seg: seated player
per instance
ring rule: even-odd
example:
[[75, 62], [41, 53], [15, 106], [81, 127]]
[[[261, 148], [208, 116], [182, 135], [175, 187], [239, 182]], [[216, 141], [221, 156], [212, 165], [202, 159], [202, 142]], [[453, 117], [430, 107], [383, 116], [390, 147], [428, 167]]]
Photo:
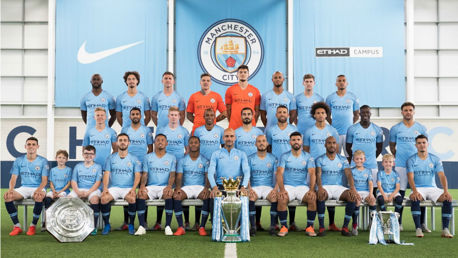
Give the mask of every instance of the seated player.
[[[431, 200], [434, 202], [442, 202], [442, 225], [443, 229], [442, 233], [442, 237], [447, 238], [453, 238], [453, 237], [448, 228], [450, 219], [452, 215], [452, 197], [448, 191], [448, 186], [447, 179], [444, 173], [442, 162], [437, 156], [428, 152], [428, 138], [424, 135], [420, 135], [415, 138], [415, 145], [417, 149], [417, 154], [412, 155], [407, 161], [407, 171], [408, 181], [412, 191], [410, 195], [412, 216], [415, 224], [417, 237], [424, 237], [420, 222], [420, 201], [425, 200]], [[435, 183], [435, 175], [437, 174], [440, 180], [443, 190], [437, 187]]]
[[95, 228], [91, 234], [96, 236], [97, 232], [98, 221], [100, 213], [100, 200], [101, 192], [98, 187], [101, 185], [102, 175], [102, 167], [98, 164], [94, 162], [96, 151], [95, 147], [91, 145], [83, 146], [83, 155], [84, 161], [77, 164], [74, 168], [71, 183], [73, 191], [67, 196], [74, 198], [78, 198], [90, 201], [90, 205], [94, 212], [94, 224]]
[[51, 191], [46, 194], [44, 201], [45, 209], [49, 208], [54, 200], [58, 199], [60, 197], [65, 197], [71, 191], [69, 191], [72, 175], [72, 169], [65, 164], [68, 160], [68, 152], [64, 150], [58, 150], [56, 156], [57, 166], [52, 168], [49, 173], [49, 184]]
[[268, 143], [265, 135], [257, 135], [255, 145], [258, 151], [248, 157], [248, 163], [250, 167], [250, 172], [249, 197], [250, 222], [251, 226], [250, 234], [254, 236], [256, 231], [255, 218], [256, 213], [255, 202], [258, 199], [267, 199], [271, 204], [271, 221], [270, 234], [274, 236], [277, 217], [277, 197], [278, 187], [275, 182], [275, 174], [277, 167], [277, 161], [274, 155], [267, 152]]
[[[26, 155], [20, 156], [15, 160], [11, 169], [11, 178], [9, 182], [9, 189], [5, 192], [4, 197], [6, 209], [12, 219], [14, 226], [13, 230], [8, 235], [13, 236], [23, 233], [18, 218], [17, 209], [13, 202], [31, 197], [35, 202], [33, 213], [33, 220], [27, 232], [27, 235], [35, 235], [37, 223], [41, 213], [46, 192], [45, 187], [47, 183], [48, 173], [48, 161], [43, 157], [37, 154], [37, 151], [39, 147], [38, 139], [34, 137], [29, 137], [26, 141], [25, 147], [26, 151]], [[21, 187], [14, 188], [19, 174], [21, 178]]]
[[209, 212], [209, 199], [210, 193], [209, 188], [210, 186], [207, 177], [207, 172], [209, 163], [207, 159], [200, 154], [200, 143], [199, 138], [195, 136], [191, 136], [189, 139], [188, 144], [190, 152], [177, 162], [175, 190], [173, 194], [175, 215], [179, 226], [177, 230], [174, 234], [176, 236], [185, 234], [185, 230], [183, 226], [182, 209], [181, 201], [185, 199], [200, 199], [204, 202], [202, 213], [202, 221], [199, 228], [199, 234], [202, 236], [206, 236], [205, 225]]
[[[337, 153], [337, 142], [335, 137], [331, 136], [327, 138], [325, 143], [326, 153], [318, 157], [316, 161], [316, 180], [318, 187], [317, 198], [318, 200], [317, 205], [319, 222], [320, 226], [318, 236], [325, 236], [324, 220], [325, 206], [325, 200], [338, 200], [347, 202], [345, 210], [345, 216], [343, 226], [341, 230], [342, 235], [347, 236], [352, 236], [348, 229], [349, 222], [352, 217], [355, 208], [355, 204], [358, 194], [355, 188], [351, 170], [347, 158]], [[334, 231], [339, 231], [334, 222], [334, 214], [329, 213], [329, 230]], [[350, 189], [343, 186], [343, 176], [345, 173]]]
[[[378, 189], [377, 202], [381, 211], [386, 211], [385, 202], [394, 202], [395, 206], [395, 212], [398, 212], [400, 214], [402, 208], [403, 198], [399, 192], [400, 188], [400, 178], [397, 172], [393, 170], [394, 160], [394, 156], [390, 154], [385, 154], [382, 158], [382, 162], [383, 170], [379, 171], [377, 175], [377, 181]], [[399, 223], [401, 223], [401, 219], [399, 216]]]
[[[310, 236], [316, 236], [313, 226], [316, 214], [316, 203], [315, 182], [315, 165], [314, 160], [310, 155], [310, 154], [302, 150], [302, 135], [298, 132], [293, 132], [290, 136], [291, 151], [286, 152], [282, 155], [278, 164], [276, 178], [279, 190], [278, 195], [278, 215], [280, 219], [281, 227], [278, 236], [282, 237], [288, 235], [287, 218], [287, 212], [286, 210], [289, 200], [299, 200], [302, 202], [307, 203], [307, 223], [306, 234]], [[308, 175], [310, 179], [307, 181]]]
[[356, 203], [355, 210], [352, 216], [353, 223], [352, 228], [352, 235], [356, 236], [358, 233], [357, 226], [358, 228], [358, 222], [359, 208], [361, 203], [364, 202], [369, 205], [370, 212], [376, 211], [375, 201], [376, 201], [373, 195], [373, 189], [372, 170], [368, 168], [364, 167], [364, 162], [366, 161], [365, 154], [362, 150], [358, 150], [353, 153], [353, 159], [355, 166], [352, 170], [352, 174], [354, 182], [355, 187], [358, 193]]
[[130, 142], [129, 135], [122, 133], [117, 136], [118, 152], [111, 155], [107, 158], [104, 169], [105, 171], [103, 175], [103, 190], [101, 200], [101, 205], [102, 215], [105, 225], [102, 232], [102, 235], [107, 235], [111, 231], [111, 227], [109, 219], [110, 217], [111, 206], [110, 202], [117, 199], [125, 199], [128, 203], [129, 224], [128, 227], [129, 234], [133, 235], [135, 232], [134, 227], [134, 223], [136, 211], [136, 190], [140, 180], [141, 174], [141, 164], [136, 157], [128, 152], [128, 147]]
[[146, 234], [145, 212], [147, 199], [165, 199], [165, 204], [166, 220], [165, 235], [173, 235], [173, 232], [170, 226], [173, 214], [173, 202], [172, 198], [173, 192], [173, 186], [175, 182], [176, 161], [176, 157], [172, 154], [166, 152], [167, 143], [167, 137], [162, 134], [157, 134], [155, 138], [155, 151], [146, 155], [143, 162], [142, 169], [143, 172], [141, 178], [140, 187], [137, 198], [137, 212], [140, 225], [134, 235], [142, 235]]

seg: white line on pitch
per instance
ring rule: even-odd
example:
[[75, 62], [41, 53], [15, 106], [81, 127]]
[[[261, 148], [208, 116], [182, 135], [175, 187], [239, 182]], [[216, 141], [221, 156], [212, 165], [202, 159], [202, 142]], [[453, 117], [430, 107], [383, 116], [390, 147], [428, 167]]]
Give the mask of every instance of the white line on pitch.
[[236, 243], [226, 243], [225, 246], [224, 257], [227, 258], [237, 258], [237, 252]]

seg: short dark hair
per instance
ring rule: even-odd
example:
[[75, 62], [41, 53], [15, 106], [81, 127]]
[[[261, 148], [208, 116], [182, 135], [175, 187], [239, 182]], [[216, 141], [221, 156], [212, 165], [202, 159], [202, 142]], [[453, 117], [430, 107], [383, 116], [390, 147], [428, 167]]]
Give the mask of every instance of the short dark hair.
[[404, 107], [409, 106], [413, 107], [413, 109], [415, 109], [415, 105], [411, 102], [404, 102], [401, 106], [401, 111]]
[[425, 135], [422, 134], [418, 135], [415, 139], [416, 142], [418, 139], [426, 139], [426, 141], [428, 141], [428, 137]]
[[121, 133], [117, 135], [117, 139], [118, 139], [123, 136], [126, 136], [130, 141], [130, 138], [128, 134], [124, 133]]
[[32, 140], [32, 141], [36, 141], [37, 145], [39, 143], [37, 138], [32, 136], [28, 138], [27, 137], [26, 142]]
[[69, 155], [67, 151], [65, 150], [58, 150], [56, 153], [56, 157], [59, 155], [64, 155], [68, 160]]
[[202, 79], [204, 77], [210, 77], [211, 79], [211, 75], [208, 73], [204, 73], [202, 74], [201, 74], [200, 78]]
[[253, 108], [248, 107], [244, 107], [241, 111], [241, 115], [243, 112], [243, 111], [248, 110], [250, 110], [252, 114], [254, 113], [252, 109]]
[[163, 137], [167, 140], [167, 136], [165, 134], [159, 133], [161, 134], [157, 134], [155, 137], [156, 140], [157, 138], [162, 136]]
[[314, 116], [314, 115], [317, 109], [321, 108], [325, 110], [328, 117], [330, 116], [330, 109], [328, 105], [324, 102], [318, 102], [312, 105], [310, 113], [313, 118]]
[[342, 77], [347, 77], [345, 75], [341, 74], [337, 76], [337, 78]]
[[188, 140], [188, 144], [191, 140], [192, 139], [197, 139], [200, 144], [200, 140], [199, 137], [192, 135], [194, 136], [190, 136]]
[[237, 69], [237, 72], [242, 69], [245, 70], [249, 71], [249, 67], [246, 65], [242, 65], [244, 64], [240, 65]]
[[287, 106], [283, 105], [279, 105], [276, 109], [277, 110], [281, 108], [283, 108], [289, 110]]
[[162, 78], [166, 75], [171, 75], [175, 80], [175, 75], [171, 72], [169, 71], [167, 71], [163, 73]]
[[138, 84], [136, 85], [140, 84], [140, 74], [136, 71], [128, 71], [124, 74], [123, 78], [126, 84], [127, 84], [127, 79], [129, 75], [134, 75], [138, 81]]
[[300, 132], [296, 131], [290, 134], [290, 139], [295, 136], [300, 136], [302, 139], [302, 134]]
[[305, 74], [303, 77], [303, 81], [305, 81], [305, 79], [313, 79], [315, 82], [315, 78], [313, 74]]
[[96, 148], [95, 147], [91, 145], [86, 145], [88, 146], [83, 146], [83, 152], [85, 150], [90, 151], [94, 151], [94, 155], [96, 152]]
[[362, 109], [370, 109], [372, 108], [368, 105], [363, 105], [360, 107], [360, 111]]
[[130, 111], [129, 113], [131, 113], [133, 111], [139, 111], [141, 115], [141, 109], [137, 107], [133, 107]]

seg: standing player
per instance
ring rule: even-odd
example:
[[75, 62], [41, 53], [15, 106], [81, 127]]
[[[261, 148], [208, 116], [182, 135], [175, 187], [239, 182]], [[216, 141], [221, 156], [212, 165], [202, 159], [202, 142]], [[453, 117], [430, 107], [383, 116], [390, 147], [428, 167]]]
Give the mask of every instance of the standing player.
[[374, 188], [374, 195], [376, 192], [376, 184], [378, 168], [376, 158], [381, 154], [383, 145], [383, 133], [382, 129], [370, 121], [371, 115], [371, 110], [369, 106], [363, 105], [360, 109], [360, 114], [361, 120], [360, 122], [349, 127], [346, 136], [346, 150], [348, 154], [348, 159], [352, 166], [354, 165], [352, 158], [354, 152], [358, 150], [364, 151], [366, 160], [364, 166], [372, 171], [372, 177]]
[[141, 164], [137, 158], [128, 152], [129, 140], [129, 135], [122, 133], [117, 136], [118, 152], [113, 154], [107, 158], [104, 168], [105, 171], [103, 175], [103, 190], [101, 200], [101, 207], [102, 215], [105, 225], [102, 232], [103, 235], [107, 235], [111, 230], [110, 222], [109, 222], [111, 207], [110, 202], [117, 199], [125, 199], [128, 203], [129, 224], [128, 227], [129, 234], [133, 235], [135, 232], [134, 227], [134, 223], [136, 211], [136, 190], [140, 182]]
[[323, 97], [316, 93], [314, 93], [313, 89], [315, 85], [315, 77], [311, 74], [305, 74], [303, 78], [303, 84], [305, 88], [304, 94], [303, 92], [295, 96], [295, 99], [297, 111], [297, 116], [295, 121], [294, 121], [297, 126], [299, 132], [303, 134], [311, 127], [315, 124], [315, 120], [310, 111], [313, 104], [324, 101]]
[[182, 125], [184, 121], [185, 117], [185, 110], [186, 108], [184, 100], [175, 90], [174, 92], [175, 77], [173, 73], [168, 71], [163, 74], [162, 78], [163, 90], [158, 93], [152, 97], [151, 104], [151, 118], [154, 123], [158, 129], [164, 127], [168, 126], [168, 113], [169, 109], [173, 106], [178, 107], [180, 115], [180, 125]]
[[[278, 213], [282, 227], [278, 235], [282, 237], [288, 234], [286, 210], [289, 200], [299, 200], [302, 202], [307, 203], [307, 223], [306, 234], [313, 237], [316, 236], [313, 226], [316, 214], [316, 201], [315, 184], [316, 180], [315, 175], [315, 166], [314, 159], [307, 153], [302, 150], [302, 135], [298, 132], [293, 132], [290, 136], [291, 151], [284, 153], [281, 157], [278, 165], [276, 177], [279, 190], [278, 193]], [[308, 180], [308, 175], [310, 179]]]
[[96, 123], [94, 119], [94, 110], [98, 107], [105, 109], [106, 113], [110, 115], [110, 119], [106, 123], [107, 126], [111, 127], [116, 119], [116, 105], [114, 97], [106, 91], [102, 89], [103, 80], [100, 74], [93, 74], [90, 82], [92, 86], [92, 90], [82, 97], [80, 104], [81, 115], [84, 122], [87, 126], [87, 130], [94, 127]]
[[354, 152], [353, 159], [355, 166], [352, 170], [352, 175], [354, 182], [355, 188], [358, 193], [354, 212], [352, 216], [353, 223], [352, 232], [351, 232], [354, 236], [358, 235], [358, 229], [357, 231], [358, 224], [359, 208], [361, 203], [365, 203], [369, 205], [370, 215], [374, 211], [376, 211], [375, 201], [376, 201], [373, 195], [373, 188], [372, 171], [364, 166], [365, 162], [365, 154], [362, 150], [358, 150]]
[[[400, 185], [400, 180], [399, 176], [396, 171], [392, 170], [394, 163], [394, 156], [390, 154], [385, 154], [382, 158], [382, 162], [383, 170], [379, 171], [377, 175], [378, 194], [377, 198], [377, 202], [379, 206], [381, 211], [386, 211], [385, 202], [395, 202], [395, 212], [400, 213], [402, 207], [403, 199], [399, 193]], [[399, 216], [399, 224], [401, 218]]]
[[215, 117], [215, 110], [208, 108], [210, 109], [206, 109], [204, 113], [205, 125], [199, 127], [195, 130], [194, 135], [200, 139], [200, 152], [205, 158], [210, 159], [213, 152], [219, 150], [222, 144], [224, 144], [223, 138], [224, 130], [223, 128], [219, 126], [214, 123]]
[[[395, 157], [395, 169], [400, 178], [400, 193], [403, 199], [404, 197], [408, 182], [407, 173], [407, 161], [410, 156], [414, 155], [417, 151], [415, 147], [415, 138], [421, 134], [427, 136], [426, 128], [421, 124], [414, 120], [415, 106], [412, 102], [406, 102], [401, 105], [401, 115], [403, 116], [403, 120], [390, 129], [390, 151]], [[422, 206], [421, 211], [421, 225], [423, 232], [432, 232], [426, 226], [425, 220], [426, 208]], [[403, 208], [401, 208], [400, 213], [401, 222], [402, 222], [402, 216]], [[400, 223], [400, 229], [403, 230], [402, 223]]]
[[[325, 233], [324, 221], [325, 205], [325, 200], [338, 200], [347, 202], [345, 210], [345, 216], [343, 226], [341, 230], [342, 235], [347, 236], [352, 236], [348, 229], [348, 225], [353, 215], [358, 194], [355, 188], [351, 170], [347, 158], [337, 153], [337, 141], [332, 135], [326, 139], [325, 145], [326, 147], [326, 153], [320, 156], [316, 160], [316, 181], [318, 186], [317, 199], [317, 206], [319, 222], [320, 226], [318, 235], [322, 237]], [[329, 219], [329, 231], [341, 231], [334, 223], [335, 209], [330, 211], [328, 207]], [[343, 186], [343, 174], [347, 178], [350, 189]]]
[[216, 92], [209, 90], [212, 83], [210, 74], [205, 73], [200, 76], [200, 80], [201, 90], [191, 95], [188, 101], [187, 112], [187, 119], [193, 123], [192, 134], [193, 135], [196, 128], [202, 126], [206, 123], [205, 116], [205, 111], [210, 108], [216, 113], [217, 109], [220, 113], [213, 122], [214, 124], [226, 118], [227, 116], [226, 107], [220, 94]]
[[344, 146], [345, 146], [346, 140], [345, 140], [347, 131], [350, 126], [358, 121], [359, 117], [359, 100], [353, 92], [347, 91], [348, 82], [347, 81], [345, 75], [338, 75], [336, 81], [337, 91], [331, 94], [326, 98], [326, 102], [329, 106], [331, 111], [332, 117], [330, 116], [327, 117], [328, 122], [337, 130], [339, 134], [338, 145], [338, 151], [340, 154], [343, 147], [346, 157], [348, 154]]
[[[420, 201], [425, 200], [431, 200], [434, 202], [442, 202], [442, 225], [443, 229], [442, 233], [442, 237], [449, 238], [453, 237], [448, 228], [450, 219], [452, 215], [452, 197], [448, 191], [448, 186], [447, 179], [444, 173], [442, 162], [437, 156], [428, 152], [428, 138], [424, 135], [420, 135], [415, 138], [417, 153], [411, 156], [407, 161], [408, 181], [412, 191], [410, 198], [412, 202], [411, 206], [412, 214], [416, 229], [416, 237], [424, 237], [420, 223]], [[438, 175], [443, 189], [439, 189], [436, 185], [435, 178], [436, 173]]]
[[272, 76], [272, 81], [274, 85], [273, 90], [267, 92], [262, 95], [261, 100], [260, 108], [261, 120], [266, 128], [277, 124], [276, 113], [276, 108], [281, 105], [288, 107], [290, 120], [290, 123], [293, 123], [296, 119], [296, 105], [294, 96], [288, 91], [284, 90], [283, 86], [284, 78], [282, 72], [276, 71]]
[[242, 121], [243, 125], [235, 130], [236, 140], [235, 144], [235, 148], [236, 148], [245, 152], [247, 156], [254, 154], [257, 150], [255, 143], [256, 143], [256, 137], [264, 133], [258, 128], [252, 125], [253, 115], [253, 110], [248, 107], [242, 109], [241, 114]]
[[165, 127], [157, 129], [157, 134], [163, 134], [167, 136], [168, 143], [167, 148], [167, 152], [174, 155], [177, 159], [181, 159], [188, 151], [188, 147], [189, 132], [184, 127], [179, 124], [180, 118], [181, 120], [179, 108], [173, 106], [169, 108], [168, 115], [168, 123]]
[[95, 162], [99, 164], [103, 167], [107, 158], [111, 154], [111, 150], [113, 150], [113, 153], [117, 151], [118, 148], [116, 144], [116, 132], [112, 128], [105, 126], [106, 117], [106, 113], [104, 109], [100, 108], [96, 108], [95, 113], [96, 126], [86, 132], [83, 142], [83, 147], [90, 145], [94, 146], [97, 150], [97, 154], [95, 158]]
[[[153, 141], [150, 128], [140, 124], [141, 116], [141, 110], [135, 106], [130, 112], [130, 119], [132, 122], [130, 126], [122, 128], [121, 133], [125, 133], [129, 136], [130, 142], [128, 149], [130, 153], [138, 158], [142, 164], [143, 160], [147, 153], [153, 152]], [[124, 223], [117, 230], [128, 230], [128, 206], [123, 206], [124, 214]]]
[[241, 116], [240, 118], [241, 110], [245, 107], [249, 107], [256, 112], [253, 121], [253, 125], [255, 126], [257, 122], [259, 115], [259, 109], [261, 98], [260, 92], [257, 88], [252, 85], [248, 84], [249, 71], [248, 66], [244, 65], [240, 65], [237, 70], [238, 83], [230, 87], [226, 90], [225, 99], [227, 110], [227, 114], [229, 121], [229, 128], [236, 129], [242, 125]]
[[77, 164], [74, 168], [72, 177], [71, 182], [72, 188], [72, 192], [70, 192], [69, 197], [75, 198], [86, 199], [90, 202], [90, 205], [94, 212], [94, 224], [95, 228], [91, 235], [97, 235], [97, 229], [100, 212], [100, 200], [101, 192], [99, 188], [101, 184], [102, 176], [102, 166], [94, 162], [94, 158], [96, 154], [96, 150], [94, 146], [88, 145], [83, 147], [83, 155], [84, 161]]
[[[32, 198], [35, 202], [33, 212], [33, 220], [27, 232], [27, 235], [35, 235], [36, 225], [41, 213], [46, 192], [45, 187], [47, 183], [48, 173], [48, 161], [43, 157], [37, 154], [37, 151], [39, 147], [37, 138], [33, 137], [29, 137], [25, 144], [26, 154], [20, 157], [15, 160], [11, 169], [11, 178], [9, 182], [9, 189], [5, 192], [4, 197], [6, 209], [12, 219], [14, 226], [13, 230], [9, 234], [11, 237], [22, 233], [20, 222], [19, 224], [17, 209], [13, 202], [27, 198]], [[19, 174], [21, 178], [21, 187], [14, 189]]]
[[210, 209], [209, 208], [209, 195], [210, 197], [209, 185], [207, 177], [207, 171], [209, 163], [207, 159], [200, 154], [200, 143], [199, 138], [195, 136], [191, 136], [189, 139], [189, 146], [190, 152], [183, 158], [178, 161], [176, 172], [176, 185], [173, 197], [174, 201], [174, 209], [179, 228], [177, 230], [174, 235], [185, 235], [185, 230], [183, 226], [182, 211], [181, 201], [185, 199], [201, 199], [203, 202], [202, 220], [199, 229], [199, 234], [202, 236], [206, 236], [205, 226]]
[[166, 152], [167, 138], [164, 134], [157, 134], [155, 138], [155, 152], [149, 153], [145, 158], [143, 162], [143, 172], [141, 178], [140, 189], [138, 193], [137, 205], [138, 215], [140, 225], [135, 235], [142, 235], [146, 234], [145, 211], [145, 199], [164, 199], [165, 201], [166, 220], [165, 235], [173, 235], [170, 225], [173, 214], [173, 202], [172, 198], [173, 190], [173, 185], [175, 181], [176, 159], [174, 155]]
[[68, 152], [64, 150], [58, 150], [56, 153], [57, 166], [52, 168], [49, 172], [49, 184], [51, 191], [46, 194], [44, 201], [45, 209], [49, 208], [51, 205], [53, 200], [57, 199], [61, 197], [65, 197], [69, 192], [70, 183], [72, 176], [72, 168], [65, 165], [68, 160]]
[[250, 222], [252, 226], [250, 233], [254, 235], [258, 226], [258, 222], [256, 222], [256, 227], [254, 227], [255, 221], [255, 215], [257, 216], [259, 211], [255, 209], [255, 203], [257, 199], [267, 199], [271, 204], [271, 212], [270, 210], [271, 217], [270, 234], [275, 235], [275, 227], [277, 223], [277, 197], [278, 187], [276, 187], [275, 178], [275, 174], [277, 167], [277, 160], [272, 154], [267, 152], [268, 143], [265, 135], [257, 135], [255, 145], [258, 151], [247, 157], [250, 168], [249, 200]]
[[131, 122], [129, 117], [130, 115], [130, 111], [134, 106], [140, 109], [142, 113], [141, 125], [148, 125], [150, 118], [150, 104], [149, 100], [145, 94], [137, 89], [140, 82], [140, 74], [135, 71], [129, 71], [124, 74], [123, 78], [128, 88], [127, 91], [119, 95], [116, 99], [116, 115], [118, 123], [123, 127], [129, 126]]
[[313, 158], [315, 159], [322, 155], [326, 153], [325, 142], [328, 137], [332, 136], [338, 140], [338, 133], [336, 129], [326, 123], [326, 119], [330, 111], [329, 107], [326, 103], [322, 102], [318, 102], [313, 104], [310, 112], [312, 116], [315, 120], [315, 124], [306, 131], [304, 137], [304, 150], [310, 153]]

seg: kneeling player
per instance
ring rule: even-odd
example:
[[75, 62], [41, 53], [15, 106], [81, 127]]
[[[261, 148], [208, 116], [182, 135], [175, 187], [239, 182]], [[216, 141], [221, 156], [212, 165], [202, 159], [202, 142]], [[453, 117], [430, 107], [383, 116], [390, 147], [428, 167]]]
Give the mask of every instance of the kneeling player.
[[[381, 211], [386, 211], [385, 202], [394, 202], [395, 206], [395, 212], [401, 213], [403, 198], [399, 192], [400, 188], [400, 178], [397, 172], [392, 169], [394, 164], [394, 156], [390, 154], [385, 154], [382, 159], [383, 170], [379, 171], [377, 175], [377, 181], [378, 189], [377, 202], [379, 206]], [[399, 223], [401, 223], [401, 217], [399, 217]]]
[[[29, 137], [26, 141], [25, 147], [27, 152], [26, 155], [20, 157], [15, 160], [11, 169], [11, 178], [9, 184], [9, 189], [5, 192], [4, 197], [6, 209], [12, 219], [14, 226], [13, 230], [8, 235], [13, 236], [23, 233], [18, 219], [16, 207], [13, 202], [27, 198], [32, 198], [35, 202], [33, 213], [33, 220], [27, 232], [27, 235], [35, 235], [36, 226], [42, 210], [43, 202], [46, 192], [45, 187], [47, 183], [48, 173], [48, 161], [43, 157], [38, 155], [37, 151], [39, 147], [37, 138], [33, 137]], [[20, 174], [21, 180], [21, 187], [14, 189], [17, 178]]]
[[352, 235], [358, 235], [358, 229], [357, 231], [358, 223], [359, 207], [362, 202], [364, 202], [369, 205], [370, 212], [376, 211], [375, 199], [372, 193], [373, 191], [372, 170], [364, 167], [365, 158], [365, 154], [362, 150], [358, 150], [353, 153], [353, 160], [356, 166], [352, 170], [352, 175], [354, 180], [354, 184], [356, 189], [358, 193], [355, 210], [352, 217], [353, 223], [352, 231]]
[[193, 199], [197, 198], [202, 200], [204, 204], [202, 210], [202, 220], [199, 229], [199, 233], [202, 237], [206, 235], [205, 226], [209, 212], [209, 200], [210, 193], [209, 189], [210, 185], [207, 179], [208, 160], [200, 154], [200, 142], [199, 138], [195, 136], [191, 136], [189, 139], [188, 144], [190, 152], [178, 161], [176, 173], [176, 188], [173, 196], [174, 202], [174, 209], [176, 218], [179, 226], [174, 235], [185, 235], [185, 230], [183, 226], [182, 209], [182, 200], [187, 199]]
[[[316, 180], [318, 187], [318, 191], [317, 196], [318, 200], [317, 204], [319, 223], [320, 223], [319, 236], [323, 236], [325, 233], [324, 223], [325, 203], [326, 200], [338, 200], [347, 202], [345, 210], [345, 217], [341, 233], [345, 236], [352, 236], [348, 229], [348, 225], [354, 211], [358, 194], [355, 188], [351, 170], [349, 167], [348, 160], [343, 156], [337, 153], [337, 144], [336, 140], [332, 135], [326, 139], [325, 145], [326, 149], [326, 153], [318, 157], [316, 161]], [[334, 225], [335, 206], [333, 210], [328, 208], [329, 216], [329, 230], [340, 230]], [[347, 178], [350, 189], [343, 186], [343, 173]]]
[[[307, 223], [306, 234], [310, 236], [316, 236], [313, 226], [316, 214], [316, 203], [315, 182], [315, 164], [313, 159], [310, 154], [302, 150], [302, 135], [298, 132], [293, 132], [290, 136], [291, 151], [282, 154], [278, 165], [276, 178], [279, 189], [278, 196], [278, 213], [282, 227], [277, 235], [282, 237], [288, 234], [287, 221], [287, 212], [286, 210], [289, 200], [299, 200], [307, 204]], [[311, 175], [308, 183], [307, 175]], [[309, 184], [310, 188], [306, 185]]]
[[277, 161], [274, 155], [267, 153], [267, 149], [268, 143], [265, 135], [260, 135], [256, 137], [256, 144], [257, 152], [248, 157], [248, 161], [250, 168], [249, 200], [250, 220], [251, 227], [250, 232], [251, 235], [255, 235], [256, 230], [255, 219], [256, 212], [255, 201], [259, 198], [268, 200], [271, 204], [271, 221], [270, 234], [274, 236], [277, 217], [277, 198], [278, 186], [274, 189], [271, 187], [275, 186], [275, 173], [277, 165]]
[[83, 146], [83, 155], [84, 161], [77, 164], [74, 168], [71, 183], [73, 191], [67, 196], [74, 198], [86, 199], [90, 201], [90, 205], [94, 212], [94, 229], [91, 235], [96, 235], [97, 233], [98, 220], [100, 212], [100, 199], [101, 193], [98, 187], [101, 185], [102, 175], [102, 167], [98, 164], [94, 162], [96, 151], [95, 147], [91, 145]]
[[166, 136], [162, 134], [157, 134], [155, 138], [155, 151], [146, 155], [143, 162], [143, 170], [137, 202], [137, 210], [140, 226], [134, 235], [142, 235], [146, 234], [145, 212], [146, 206], [146, 199], [165, 199], [165, 204], [166, 220], [165, 235], [174, 235], [170, 227], [173, 214], [173, 202], [172, 198], [173, 192], [173, 185], [175, 182], [176, 160], [175, 156], [166, 152], [167, 142]]
[[125, 199], [128, 203], [129, 224], [128, 227], [129, 234], [133, 235], [135, 232], [134, 227], [134, 223], [136, 211], [136, 189], [140, 181], [141, 165], [137, 158], [128, 152], [129, 140], [129, 135], [122, 133], [117, 136], [118, 152], [111, 155], [107, 158], [104, 168], [105, 172], [103, 176], [103, 191], [101, 199], [101, 205], [102, 215], [105, 225], [102, 232], [103, 235], [107, 235], [111, 230], [111, 226], [109, 222], [111, 207], [110, 202], [117, 199]]
[[[416, 237], [424, 237], [420, 222], [420, 201], [425, 200], [431, 200], [434, 202], [443, 202], [442, 211], [442, 225], [443, 229], [442, 233], [442, 237], [449, 238], [453, 237], [448, 228], [450, 218], [452, 214], [452, 197], [448, 191], [448, 185], [441, 160], [436, 156], [434, 154], [428, 153], [428, 138], [424, 135], [420, 135], [415, 138], [417, 154], [412, 155], [407, 161], [407, 171], [408, 181], [412, 191], [409, 199], [412, 201], [411, 208], [413, 218], [416, 228]], [[437, 174], [440, 180], [443, 190], [439, 189], [435, 184], [435, 174]]]

